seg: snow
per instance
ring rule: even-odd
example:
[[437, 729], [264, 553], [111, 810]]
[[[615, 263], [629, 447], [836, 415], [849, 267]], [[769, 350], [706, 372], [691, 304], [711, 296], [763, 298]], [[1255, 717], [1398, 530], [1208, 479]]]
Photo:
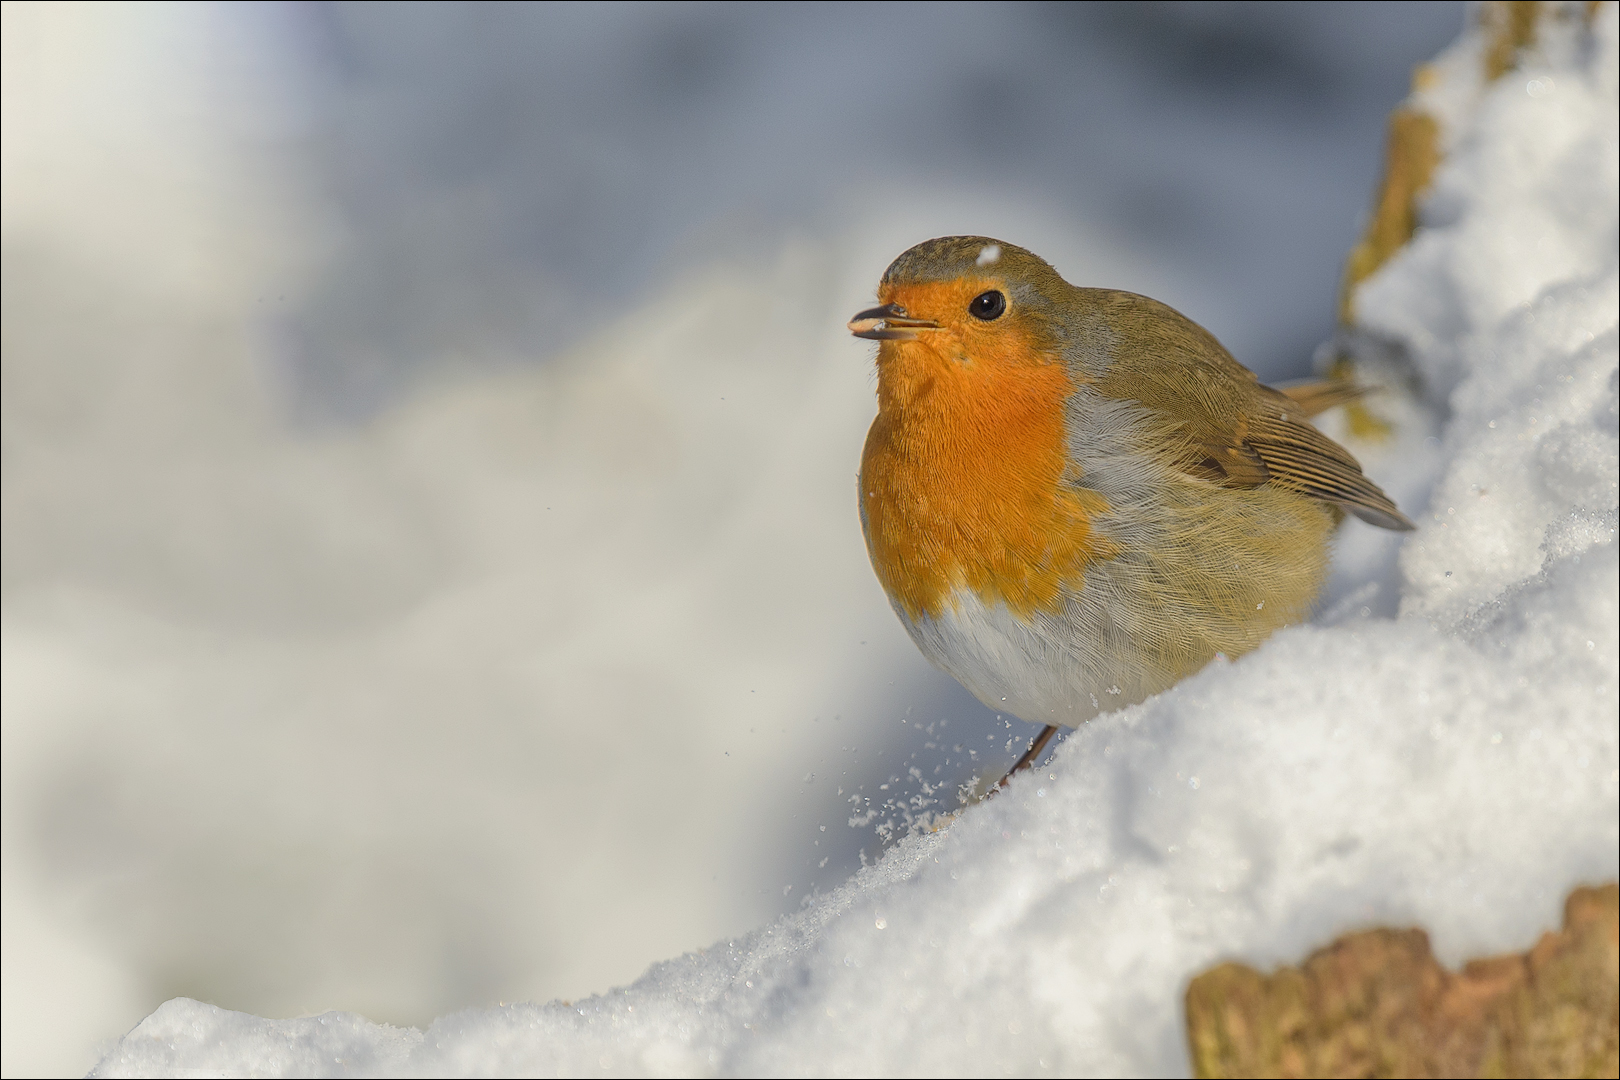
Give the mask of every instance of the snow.
[[[1138, 288], [1195, 313], [1258, 370], [1297, 375], [1332, 322], [1333, 282], [1376, 173], [1380, 126], [1412, 63], [1453, 35], [1463, 4], [1388, 4], [1373, 20], [1344, 8], [961, 8], [922, 27], [902, 8], [873, 8], [854, 37], [840, 8], [657, 6], [471, 7], [337, 5], [3, 5], [5, 313], [0, 879], [0, 1073], [82, 1073], [163, 1000], [182, 995], [269, 1017], [342, 1009], [408, 1027], [472, 1004], [583, 997], [635, 979], [651, 963], [763, 925], [844, 881], [896, 831], [953, 800], [958, 784], [1009, 763], [1032, 728], [996, 717], [919, 657], [875, 586], [850, 495], [871, 399], [869, 348], [841, 330], [895, 253], [921, 237], [963, 229], [1030, 241], [1077, 280]], [[1016, 109], [1047, 138], [1001, 123], [963, 127], [963, 99]], [[864, 141], [874, 102], [897, 100], [907, 137]], [[1213, 34], [1245, 62], [1215, 68], [1182, 62]], [[1355, 533], [1387, 576], [1392, 555]]]
[[[1616, 877], [1620, 831], [1620, 592], [1614, 536], [1617, 508], [1617, 16], [1604, 4], [1589, 37], [1573, 23], [1549, 27], [1524, 65], [1489, 87], [1444, 83], [1447, 154], [1415, 240], [1359, 290], [1362, 329], [1403, 346], [1427, 388], [1422, 400], [1385, 399], [1395, 440], [1353, 447], [1420, 525], [1404, 541], [1349, 523], [1325, 614], [1234, 663], [1219, 662], [1156, 699], [1091, 722], [1062, 744], [1049, 765], [938, 830], [913, 834], [851, 880], [776, 922], [655, 966], [627, 986], [579, 1000], [466, 1009], [421, 1029], [381, 1026], [344, 1013], [271, 1021], [181, 998], [165, 1003], [106, 1054], [95, 1075], [158, 1075], [197, 1069], [260, 1075], [496, 1074], [1177, 1074], [1186, 1071], [1179, 998], [1191, 974], [1227, 957], [1262, 965], [1293, 960], [1343, 931], [1375, 924], [1424, 925], [1444, 962], [1524, 947], [1558, 921], [1562, 897], [1577, 884]], [[818, 575], [858, 574], [858, 552], [822, 526], [820, 507], [793, 516], [791, 491], [816, 460], [786, 451], [768, 466], [705, 459], [676, 466], [710, 480], [705, 496], [722, 506], [737, 467], [779, 468], [783, 492], [743, 509], [759, 532], [711, 558], [726, 568], [779, 530], [804, 529], [839, 553]], [[495, 403], [469, 390], [464, 412], [435, 414], [456, 430], [428, 440], [426, 420], [400, 421], [385, 438], [417, 439], [410, 468], [429, 468], [474, 432], [498, 446], [524, 428], [508, 386]], [[607, 820], [593, 836], [639, 866], [648, 889], [668, 870], [647, 855], [665, 829], [711, 827], [737, 816], [710, 793], [696, 791], [682, 818]], [[670, 652], [670, 680], [647, 700], [679, 692], [680, 613], [728, 580], [719, 570], [658, 597], [629, 648]], [[712, 323], [751, 294], [741, 278], [679, 290], [633, 327]], [[836, 346], [804, 327], [805, 382], [790, 393], [833, 403], [791, 414], [807, 425], [833, 415], [849, 389], [817, 358]], [[747, 380], [750, 344], [723, 345], [735, 359], [701, 388], [674, 378], [649, 391], [649, 410], [668, 392], [684, 410]], [[436, 634], [477, 633], [447, 601], [416, 617], [417, 656], [431, 664]], [[504, 476], [481, 489], [440, 494], [531, 514]], [[646, 335], [626, 332], [591, 346], [605, 371]], [[1467, 33], [1438, 67], [1456, 81], [1482, 44]], [[664, 464], [642, 449], [619, 467], [644, 470], [654, 500]], [[737, 420], [711, 400], [708, 415], [745, 431], [774, 417]], [[676, 761], [688, 734], [674, 731], [658, 743]], [[599, 557], [620, 566], [639, 552], [610, 546]], [[536, 669], [538, 685], [565, 678], [563, 670]], [[377, 731], [379, 755], [400, 732]], [[701, 531], [674, 541], [702, 549]]]

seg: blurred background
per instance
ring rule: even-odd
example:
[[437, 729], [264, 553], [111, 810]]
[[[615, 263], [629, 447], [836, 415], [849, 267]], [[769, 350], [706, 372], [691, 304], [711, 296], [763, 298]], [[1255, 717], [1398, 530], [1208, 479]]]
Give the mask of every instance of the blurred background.
[[1146, 291], [1200, 321], [1266, 379], [1301, 376], [1332, 327], [1338, 273], [1376, 185], [1385, 115], [1463, 21], [1462, 3], [853, 5], [33, 4], [4, 4], [3, 708], [4, 1072], [83, 1072], [102, 1046], [176, 994], [276, 1017], [340, 1008], [398, 1024], [500, 1000], [583, 996], [632, 979], [651, 962], [746, 931], [841, 881], [981, 773], [999, 773], [1034, 728], [991, 714], [916, 656], [865, 563], [853, 479], [872, 403], [871, 348], [842, 329], [896, 253], [935, 234], [983, 232], [1036, 249], [1074, 282]]

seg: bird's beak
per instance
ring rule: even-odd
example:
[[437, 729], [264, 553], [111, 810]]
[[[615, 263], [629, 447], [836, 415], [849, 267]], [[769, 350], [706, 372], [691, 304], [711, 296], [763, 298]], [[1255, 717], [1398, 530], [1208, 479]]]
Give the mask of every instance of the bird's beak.
[[897, 304], [889, 304], [860, 311], [847, 325], [850, 331], [857, 337], [878, 340], [910, 340], [916, 338], [918, 329], [940, 328], [937, 321], [907, 317], [904, 309]]

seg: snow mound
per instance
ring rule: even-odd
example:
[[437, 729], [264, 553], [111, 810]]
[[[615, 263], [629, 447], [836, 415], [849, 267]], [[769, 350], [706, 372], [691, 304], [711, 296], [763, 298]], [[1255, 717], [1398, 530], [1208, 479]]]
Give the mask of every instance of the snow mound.
[[[633, 985], [582, 1001], [480, 1008], [441, 1018], [424, 1031], [384, 1027], [342, 1013], [274, 1022], [177, 998], [123, 1038], [94, 1075], [150, 1075], [200, 1069], [259, 1075], [492, 1074], [1177, 1074], [1186, 1071], [1180, 996], [1191, 975], [1227, 957], [1270, 966], [1362, 925], [1423, 924], [1443, 961], [1522, 948], [1558, 921], [1561, 899], [1575, 884], [1616, 877], [1620, 830], [1617, 515], [1617, 22], [1615, 5], [1603, 5], [1593, 24], [1551, 22], [1519, 69], [1486, 86], [1467, 74], [1483, 43], [1470, 31], [1439, 64], [1446, 150], [1417, 238], [1359, 290], [1361, 326], [1402, 345], [1428, 390], [1391, 446], [1355, 448], [1420, 524], [1408, 540], [1374, 541], [1351, 522], [1344, 543], [1364, 581], [1337, 580], [1340, 601], [1318, 624], [1288, 630], [1237, 663], [1218, 663], [1156, 699], [1089, 723], [1062, 746], [1051, 764], [937, 833], [912, 837], [841, 888], [770, 927], [654, 967]], [[1375, 617], [1378, 552], [1398, 549], [1398, 615]]]

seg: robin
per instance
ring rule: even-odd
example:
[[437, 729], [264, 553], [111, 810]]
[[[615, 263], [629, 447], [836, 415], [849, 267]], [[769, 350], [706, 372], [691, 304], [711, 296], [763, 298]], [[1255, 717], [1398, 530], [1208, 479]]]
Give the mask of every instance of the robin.
[[859, 488], [861, 519], [872, 565], [898, 616], [923, 654], [994, 709], [1046, 727], [1001, 783], [1032, 762], [1057, 731], [1161, 692], [1221, 654], [1235, 658], [1308, 613], [1328, 569], [1330, 539], [1346, 511], [1381, 529], [1408, 530], [1414, 526], [1363, 472], [1353, 456], [1310, 424], [1310, 417], [1359, 394], [1345, 381], [1326, 381], [1280, 389], [1264, 386], [1206, 330], [1161, 302], [1128, 292], [1071, 286], [1043, 259], [1017, 246], [985, 237], [944, 237], [919, 244], [896, 258], [880, 280], [877, 305], [848, 323], [855, 336], [877, 340], [878, 412], [864, 445]]

